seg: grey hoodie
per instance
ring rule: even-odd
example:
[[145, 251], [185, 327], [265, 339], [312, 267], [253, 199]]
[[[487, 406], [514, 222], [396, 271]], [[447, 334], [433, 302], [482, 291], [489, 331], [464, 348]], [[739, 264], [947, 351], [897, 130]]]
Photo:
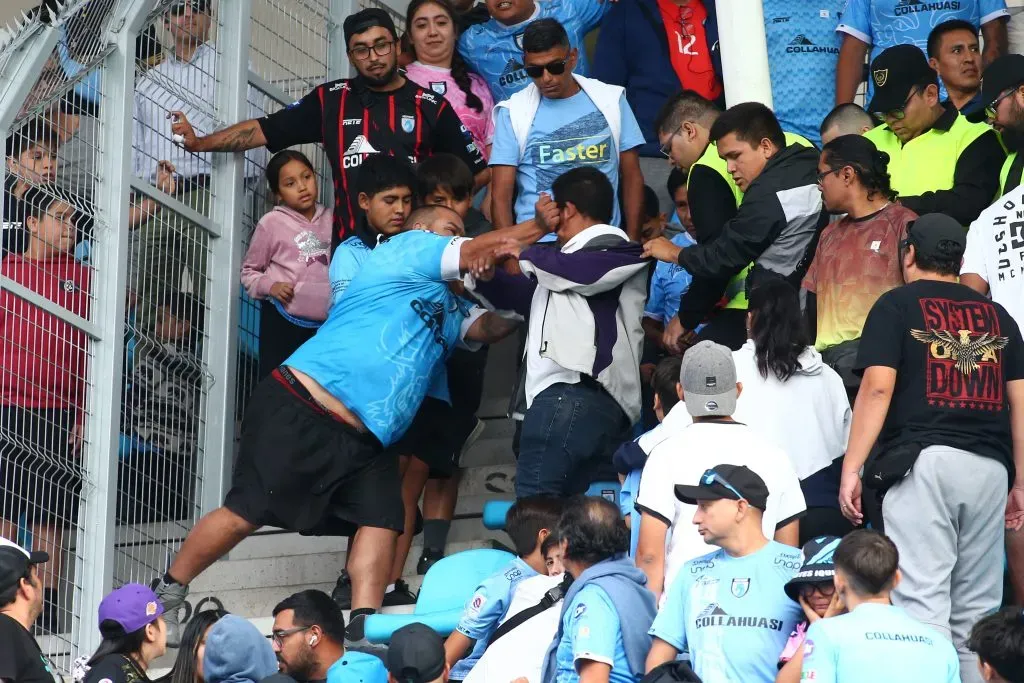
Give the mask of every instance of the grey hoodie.
[[269, 642], [256, 627], [243, 618], [229, 614], [217, 621], [210, 629], [207, 635], [203, 666], [203, 673], [206, 683], [256, 683], [278, 672], [277, 659]]

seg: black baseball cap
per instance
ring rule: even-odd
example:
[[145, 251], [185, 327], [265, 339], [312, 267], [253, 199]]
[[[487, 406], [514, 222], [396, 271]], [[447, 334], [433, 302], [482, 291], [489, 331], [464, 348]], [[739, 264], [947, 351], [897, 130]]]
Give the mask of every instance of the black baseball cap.
[[798, 572], [785, 584], [784, 589], [787, 595], [794, 601], [798, 601], [800, 589], [805, 585], [810, 585], [833, 582], [835, 574], [834, 553], [840, 541], [840, 537], [827, 535], [816, 537], [805, 543], [802, 549], [803, 562]]
[[184, 0], [186, 1], [177, 2], [170, 6], [168, 12], [174, 15], [180, 15], [190, 6], [193, 12], [207, 12], [209, 9], [209, 4], [208, 0]]
[[907, 237], [903, 244], [914, 244], [916, 254], [936, 259], [954, 259], [963, 257], [966, 246], [967, 231], [954, 219], [948, 215], [937, 213], [932, 213], [924, 215], [909, 223], [907, 229]]
[[986, 107], [990, 106], [999, 96], [1004, 91], [1024, 83], [1024, 55], [1018, 54], [1007, 54], [996, 59], [984, 70], [982, 84], [982, 104]]
[[17, 585], [28, 569], [30, 565], [37, 565], [49, 561], [49, 553], [42, 551], [35, 551], [29, 552], [6, 538], [0, 537], [0, 593], [4, 592]]
[[421, 623], [412, 623], [397, 630], [393, 633], [387, 652], [387, 668], [391, 675], [401, 683], [428, 683], [442, 677], [446, 663], [443, 639], [434, 630]]
[[912, 89], [916, 86], [928, 83], [937, 83], [937, 74], [929, 65], [923, 51], [914, 45], [904, 44], [891, 47], [883, 51], [872, 61], [869, 74], [874, 86], [873, 96], [866, 110], [882, 118], [885, 113], [903, 107]]
[[383, 9], [371, 7], [367, 8], [348, 16], [343, 22], [343, 29], [346, 47], [348, 46], [353, 36], [376, 26], [389, 30], [393, 38], [397, 39], [397, 32], [392, 17]]
[[721, 464], [705, 471], [697, 485], [675, 485], [675, 497], [684, 503], [695, 505], [700, 501], [710, 501], [724, 499], [737, 500], [744, 499], [753, 507], [766, 511], [769, 490], [761, 477], [745, 466]]

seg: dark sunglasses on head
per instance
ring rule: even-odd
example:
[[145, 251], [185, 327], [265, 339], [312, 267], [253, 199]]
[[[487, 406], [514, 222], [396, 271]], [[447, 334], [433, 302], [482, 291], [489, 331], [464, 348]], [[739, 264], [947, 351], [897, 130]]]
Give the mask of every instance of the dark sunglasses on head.
[[568, 62], [568, 56], [564, 59], [553, 61], [543, 65], [529, 65], [524, 68], [528, 76], [535, 79], [541, 77], [545, 69], [552, 75], [560, 75], [564, 73]]

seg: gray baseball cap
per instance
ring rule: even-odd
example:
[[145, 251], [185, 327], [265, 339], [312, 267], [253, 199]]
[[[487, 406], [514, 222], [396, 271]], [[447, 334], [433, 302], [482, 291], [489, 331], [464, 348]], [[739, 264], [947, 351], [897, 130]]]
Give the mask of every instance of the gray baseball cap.
[[680, 378], [687, 410], [692, 417], [729, 416], [735, 412], [737, 394], [736, 384], [737, 380], [735, 364], [730, 350], [725, 346], [709, 341], [703, 341], [686, 350], [681, 363]]

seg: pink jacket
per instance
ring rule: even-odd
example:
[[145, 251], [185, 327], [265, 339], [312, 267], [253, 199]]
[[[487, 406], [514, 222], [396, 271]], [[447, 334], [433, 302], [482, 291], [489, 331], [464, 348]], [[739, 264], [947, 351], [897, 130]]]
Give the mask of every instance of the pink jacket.
[[291, 302], [283, 307], [293, 316], [315, 321], [325, 321], [330, 299], [330, 285], [328, 272], [331, 237], [332, 211], [318, 204], [312, 222], [288, 207], [278, 205], [264, 216], [257, 225], [241, 268], [241, 282], [253, 299], [268, 299], [272, 285], [278, 282], [288, 282], [294, 286], [294, 296]]

